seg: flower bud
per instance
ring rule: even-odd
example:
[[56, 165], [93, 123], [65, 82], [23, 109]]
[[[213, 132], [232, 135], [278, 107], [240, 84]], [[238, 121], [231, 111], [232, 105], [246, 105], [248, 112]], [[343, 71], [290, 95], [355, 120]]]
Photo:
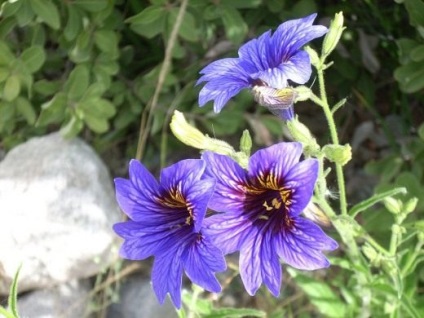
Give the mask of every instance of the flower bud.
[[303, 144], [304, 151], [306, 155], [314, 155], [319, 152], [320, 148], [318, 144], [307, 127], [296, 119], [291, 120], [286, 123], [289, 130], [294, 140], [299, 142]]
[[331, 22], [329, 29], [329, 31], [326, 35], [323, 41], [322, 52], [322, 54], [323, 58], [327, 57], [335, 48], [337, 45], [339, 41], [343, 31], [346, 27], [343, 27], [344, 20], [342, 11], [338, 13], [336, 13], [335, 17]]
[[417, 205], [418, 201], [418, 198], [414, 197], [410, 199], [404, 204], [404, 205], [403, 209], [406, 214], [412, 213], [415, 209]]
[[244, 130], [240, 141], [240, 149], [248, 158], [250, 155], [250, 154], [252, 146], [252, 140], [249, 132], [246, 128], [246, 130]]
[[388, 197], [384, 199], [384, 204], [387, 210], [392, 213], [394, 214], [398, 214], [402, 212], [403, 207], [402, 206], [402, 202], [398, 200], [391, 197]]
[[295, 88], [294, 89], [295, 95], [295, 99], [294, 101], [295, 103], [299, 101], [304, 101], [309, 99], [312, 93], [311, 89], [309, 87], [302, 85], [303, 86], [298, 86]]
[[308, 46], [307, 45], [304, 49], [309, 55], [311, 64], [316, 68], [318, 68], [319, 63], [320, 65], [320, 60], [318, 54], [315, 50]]
[[381, 262], [381, 257], [379, 253], [371, 246], [369, 244], [365, 244], [362, 248], [362, 251], [369, 260], [372, 265], [378, 267], [380, 266]]
[[188, 123], [182, 113], [178, 111], [174, 111], [174, 114], [171, 121], [170, 126], [171, 130], [177, 139], [178, 139], [185, 144], [192, 147], [203, 150], [209, 150], [221, 154], [230, 156], [234, 156], [235, 150], [229, 144], [221, 140], [211, 138], [204, 134], [199, 130], [193, 126]]
[[348, 144], [345, 145], [327, 145], [323, 147], [323, 152], [326, 158], [333, 162], [337, 164], [344, 165], [351, 160], [352, 156], [351, 146]]

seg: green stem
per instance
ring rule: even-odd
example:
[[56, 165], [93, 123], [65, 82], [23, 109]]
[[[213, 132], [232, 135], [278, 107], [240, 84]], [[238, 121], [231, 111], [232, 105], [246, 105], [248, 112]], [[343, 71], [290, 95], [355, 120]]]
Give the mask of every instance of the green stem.
[[384, 254], [386, 256], [390, 256], [388, 251], [384, 248], [376, 241], [372, 237], [367, 234], [367, 235], [364, 236], [365, 241], [375, 248], [377, 250], [382, 254]]
[[[333, 145], [340, 145], [337, 133], [336, 127], [333, 116], [327, 98], [325, 88], [324, 75], [323, 66], [317, 70], [320, 90], [321, 104], [330, 130], [330, 134], [332, 141]], [[345, 184], [343, 170], [341, 165], [336, 163], [336, 174], [338, 186], [340, 197], [340, 209], [342, 215], [347, 215], [347, 204], [346, 197]]]

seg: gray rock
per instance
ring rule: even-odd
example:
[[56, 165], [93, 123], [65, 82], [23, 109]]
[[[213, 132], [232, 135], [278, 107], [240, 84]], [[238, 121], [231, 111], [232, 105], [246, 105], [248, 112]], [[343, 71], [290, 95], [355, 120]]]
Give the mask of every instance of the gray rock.
[[71, 280], [95, 275], [110, 262], [117, 252], [111, 248], [116, 237], [111, 228], [114, 223], [120, 220], [120, 213], [114, 198], [114, 192], [109, 174], [105, 166], [97, 155], [86, 143], [79, 139], [64, 140], [57, 132], [47, 136], [32, 139], [11, 150], [0, 164], [0, 243], [0, 294], [6, 294], [13, 276], [19, 265], [23, 263], [19, 281], [19, 290], [22, 291], [54, 285]]
[[73, 281], [49, 289], [33, 291], [23, 296], [18, 299], [18, 311], [21, 318], [73, 318], [77, 317], [82, 318], [87, 316], [87, 311], [89, 299], [90, 284], [86, 281]]
[[120, 302], [112, 304], [109, 309], [107, 314], [107, 318], [158, 318], [160, 317], [173, 318], [178, 316], [168, 296], [164, 304], [160, 305], [154, 293], [149, 280], [140, 276], [133, 275], [122, 285], [120, 292]]

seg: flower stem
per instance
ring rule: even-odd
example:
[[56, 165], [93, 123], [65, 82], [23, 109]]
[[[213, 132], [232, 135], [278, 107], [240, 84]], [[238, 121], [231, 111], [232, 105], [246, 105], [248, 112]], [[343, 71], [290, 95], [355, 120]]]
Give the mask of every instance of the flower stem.
[[[331, 138], [334, 145], [340, 145], [336, 127], [333, 116], [333, 114], [328, 103], [325, 88], [324, 75], [324, 71], [323, 67], [317, 68], [318, 77], [320, 92], [321, 105], [324, 111], [325, 116], [329, 127], [330, 133]], [[336, 163], [336, 174], [339, 192], [340, 194], [340, 209], [342, 215], [347, 215], [347, 206], [345, 186], [344, 175], [343, 170], [341, 165]]]

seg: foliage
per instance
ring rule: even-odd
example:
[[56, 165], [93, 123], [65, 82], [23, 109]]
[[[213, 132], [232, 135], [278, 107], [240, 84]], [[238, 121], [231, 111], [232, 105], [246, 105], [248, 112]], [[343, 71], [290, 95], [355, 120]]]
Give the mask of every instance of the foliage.
[[19, 274], [21, 267], [19, 267], [15, 275], [11, 285], [10, 288], [8, 300], [8, 305], [9, 309], [3, 308], [5, 307], [0, 306], [0, 314], [6, 318], [19, 318], [18, 310], [17, 307], [18, 285], [18, 280]]

